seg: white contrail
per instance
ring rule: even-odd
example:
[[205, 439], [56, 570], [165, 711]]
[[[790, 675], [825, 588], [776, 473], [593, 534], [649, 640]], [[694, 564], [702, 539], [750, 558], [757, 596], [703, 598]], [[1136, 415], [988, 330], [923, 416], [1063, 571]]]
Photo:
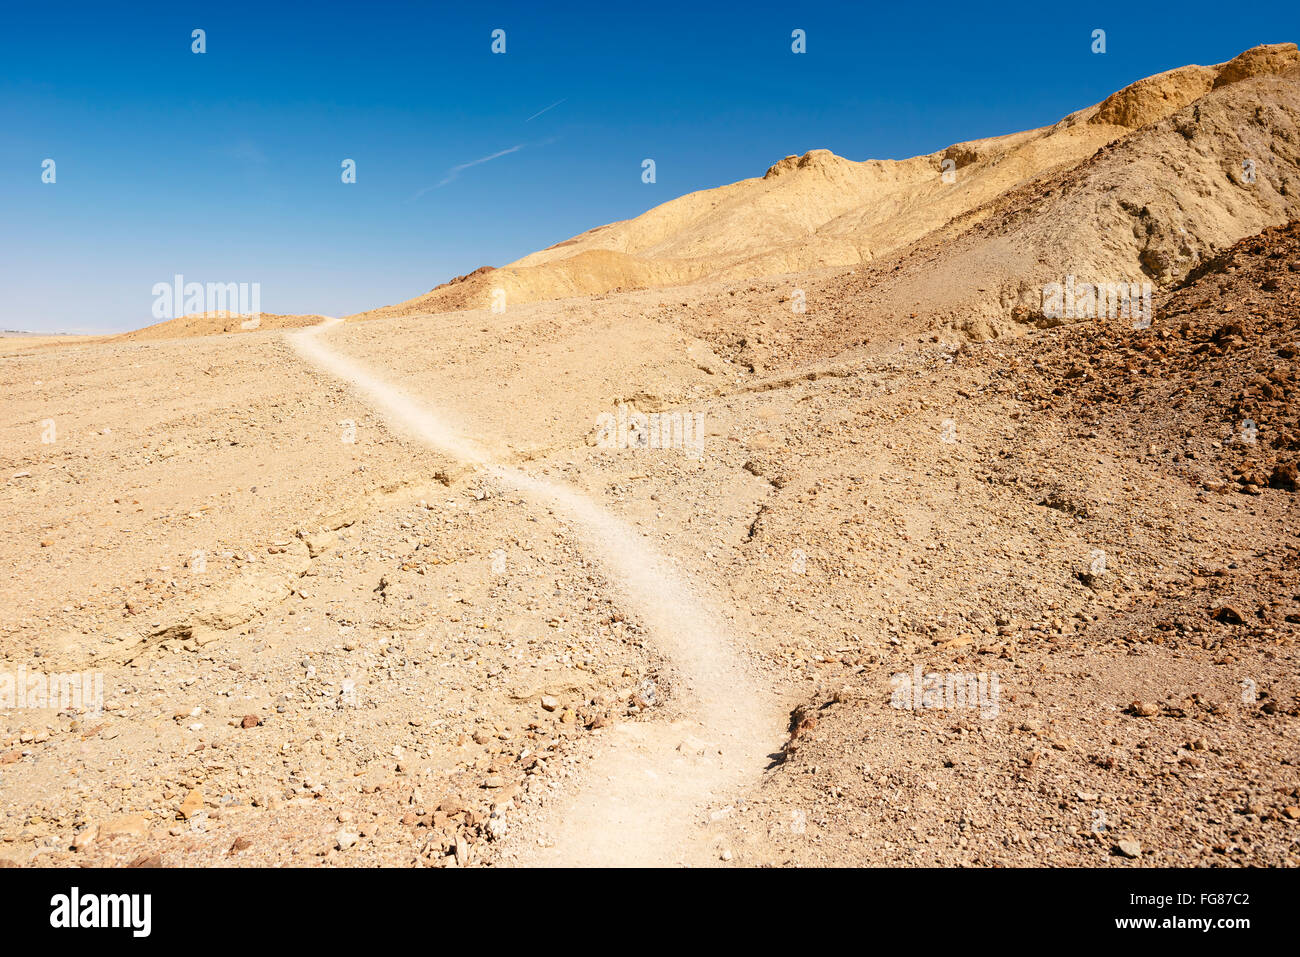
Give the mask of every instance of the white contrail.
[[524, 122], [531, 122], [532, 120], [567, 101], [567, 97], [555, 102], [527, 118]]
[[514, 146], [474, 160], [454, 166], [450, 169], [445, 177], [434, 186], [425, 187], [418, 191], [413, 198], [418, 198], [433, 189], [440, 188], [453, 181], [463, 170], [492, 161], [506, 155], [522, 150], [526, 144], [521, 143]]

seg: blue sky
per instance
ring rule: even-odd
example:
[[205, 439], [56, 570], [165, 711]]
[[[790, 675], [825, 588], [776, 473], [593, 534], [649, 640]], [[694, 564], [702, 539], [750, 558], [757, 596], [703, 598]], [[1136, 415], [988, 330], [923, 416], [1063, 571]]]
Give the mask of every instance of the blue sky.
[[[0, 328], [51, 331], [122, 330], [150, 323], [153, 285], [178, 273], [199, 282], [260, 282], [262, 311], [342, 314], [409, 298], [481, 265], [500, 265], [598, 224], [633, 216], [674, 196], [756, 175], [787, 154], [825, 147], [852, 159], [899, 158], [934, 151], [957, 141], [1045, 125], [1137, 78], [1182, 64], [1222, 62], [1251, 45], [1300, 39], [1295, 3], [1005, 5], [847, 3], [644, 4], [230, 3], [8, 4], [0, 18]], [[1107, 53], [1091, 54], [1091, 31], [1107, 30]], [[807, 54], [790, 52], [795, 27], [807, 31]], [[357, 183], [339, 181], [344, 158], [357, 162]], [[206, 30], [207, 53], [190, 52], [194, 28]], [[57, 183], [41, 183], [41, 162], [55, 159]], [[657, 183], [640, 181], [644, 158], [656, 160]], [[506, 54], [489, 50], [495, 28], [506, 30]]]

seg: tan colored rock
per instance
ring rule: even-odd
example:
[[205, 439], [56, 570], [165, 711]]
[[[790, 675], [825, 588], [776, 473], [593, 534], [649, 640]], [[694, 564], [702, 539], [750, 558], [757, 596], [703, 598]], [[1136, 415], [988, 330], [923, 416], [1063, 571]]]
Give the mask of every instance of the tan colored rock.
[[191, 819], [204, 809], [204, 797], [201, 789], [195, 788], [190, 791], [180, 805], [178, 809], [178, 813], [181, 818], [187, 820]]
[[147, 835], [150, 826], [148, 818], [139, 814], [128, 814], [112, 818], [100, 825], [98, 837], [105, 839], [115, 837], [138, 837]]
[[336, 544], [339, 537], [335, 531], [323, 531], [311, 534], [300, 534], [303, 541], [306, 545], [310, 559], [314, 559], [323, 554]]

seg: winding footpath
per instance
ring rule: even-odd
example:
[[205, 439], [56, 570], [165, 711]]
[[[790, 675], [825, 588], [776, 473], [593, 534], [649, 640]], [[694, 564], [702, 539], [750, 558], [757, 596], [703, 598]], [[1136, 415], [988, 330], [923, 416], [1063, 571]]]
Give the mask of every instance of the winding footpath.
[[710, 606], [712, 602], [640, 533], [577, 490], [492, 461], [484, 447], [448, 428], [426, 404], [401, 392], [329, 347], [323, 336], [339, 319], [286, 336], [298, 354], [317, 369], [349, 384], [383, 416], [389, 427], [479, 470], [520, 493], [529, 502], [552, 510], [573, 529], [586, 553], [599, 563], [617, 591], [617, 601], [643, 621], [652, 646], [676, 670], [675, 705], [684, 717], [672, 722], [647, 720], [616, 724], [604, 736], [603, 745], [576, 776], [577, 785], [550, 799], [523, 827], [515, 827], [501, 844], [502, 860], [508, 864], [570, 866], [652, 866], [711, 863], [718, 855], [701, 845], [698, 832], [711, 805], [729, 800], [757, 778], [784, 737], [780, 703], [753, 679], [742, 654]]

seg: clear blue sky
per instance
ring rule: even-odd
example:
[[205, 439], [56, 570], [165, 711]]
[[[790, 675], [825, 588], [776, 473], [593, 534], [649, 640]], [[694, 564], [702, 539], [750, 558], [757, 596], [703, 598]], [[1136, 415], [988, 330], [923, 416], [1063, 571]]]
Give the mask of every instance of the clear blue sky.
[[[707, 4], [662, 2], [616, 4], [228, 3], [6, 3], [0, 28], [0, 328], [75, 331], [134, 328], [151, 322], [152, 285], [180, 273], [199, 282], [260, 282], [262, 311], [342, 314], [411, 297], [481, 265], [499, 265], [604, 222], [630, 217], [677, 195], [758, 175], [784, 155], [825, 147], [852, 159], [899, 158], [933, 151], [957, 141], [1044, 125], [1142, 76], [1191, 62], [1218, 63], [1255, 44], [1300, 39], [1300, 5], [1292, 3], [1037, 3], [1006, 6], [950, 3], [734, 4], [726, 12]], [[1107, 54], [1090, 53], [1092, 29], [1107, 30]], [[506, 29], [507, 54], [490, 53], [492, 29]], [[789, 50], [794, 28], [807, 30], [807, 54]], [[357, 162], [357, 184], [339, 182], [344, 158]], [[207, 53], [190, 53], [194, 28], [207, 30]], [[641, 161], [657, 163], [657, 183], [641, 183]], [[57, 183], [41, 183], [41, 162], [57, 162]], [[514, 149], [452, 176], [454, 167]]]

